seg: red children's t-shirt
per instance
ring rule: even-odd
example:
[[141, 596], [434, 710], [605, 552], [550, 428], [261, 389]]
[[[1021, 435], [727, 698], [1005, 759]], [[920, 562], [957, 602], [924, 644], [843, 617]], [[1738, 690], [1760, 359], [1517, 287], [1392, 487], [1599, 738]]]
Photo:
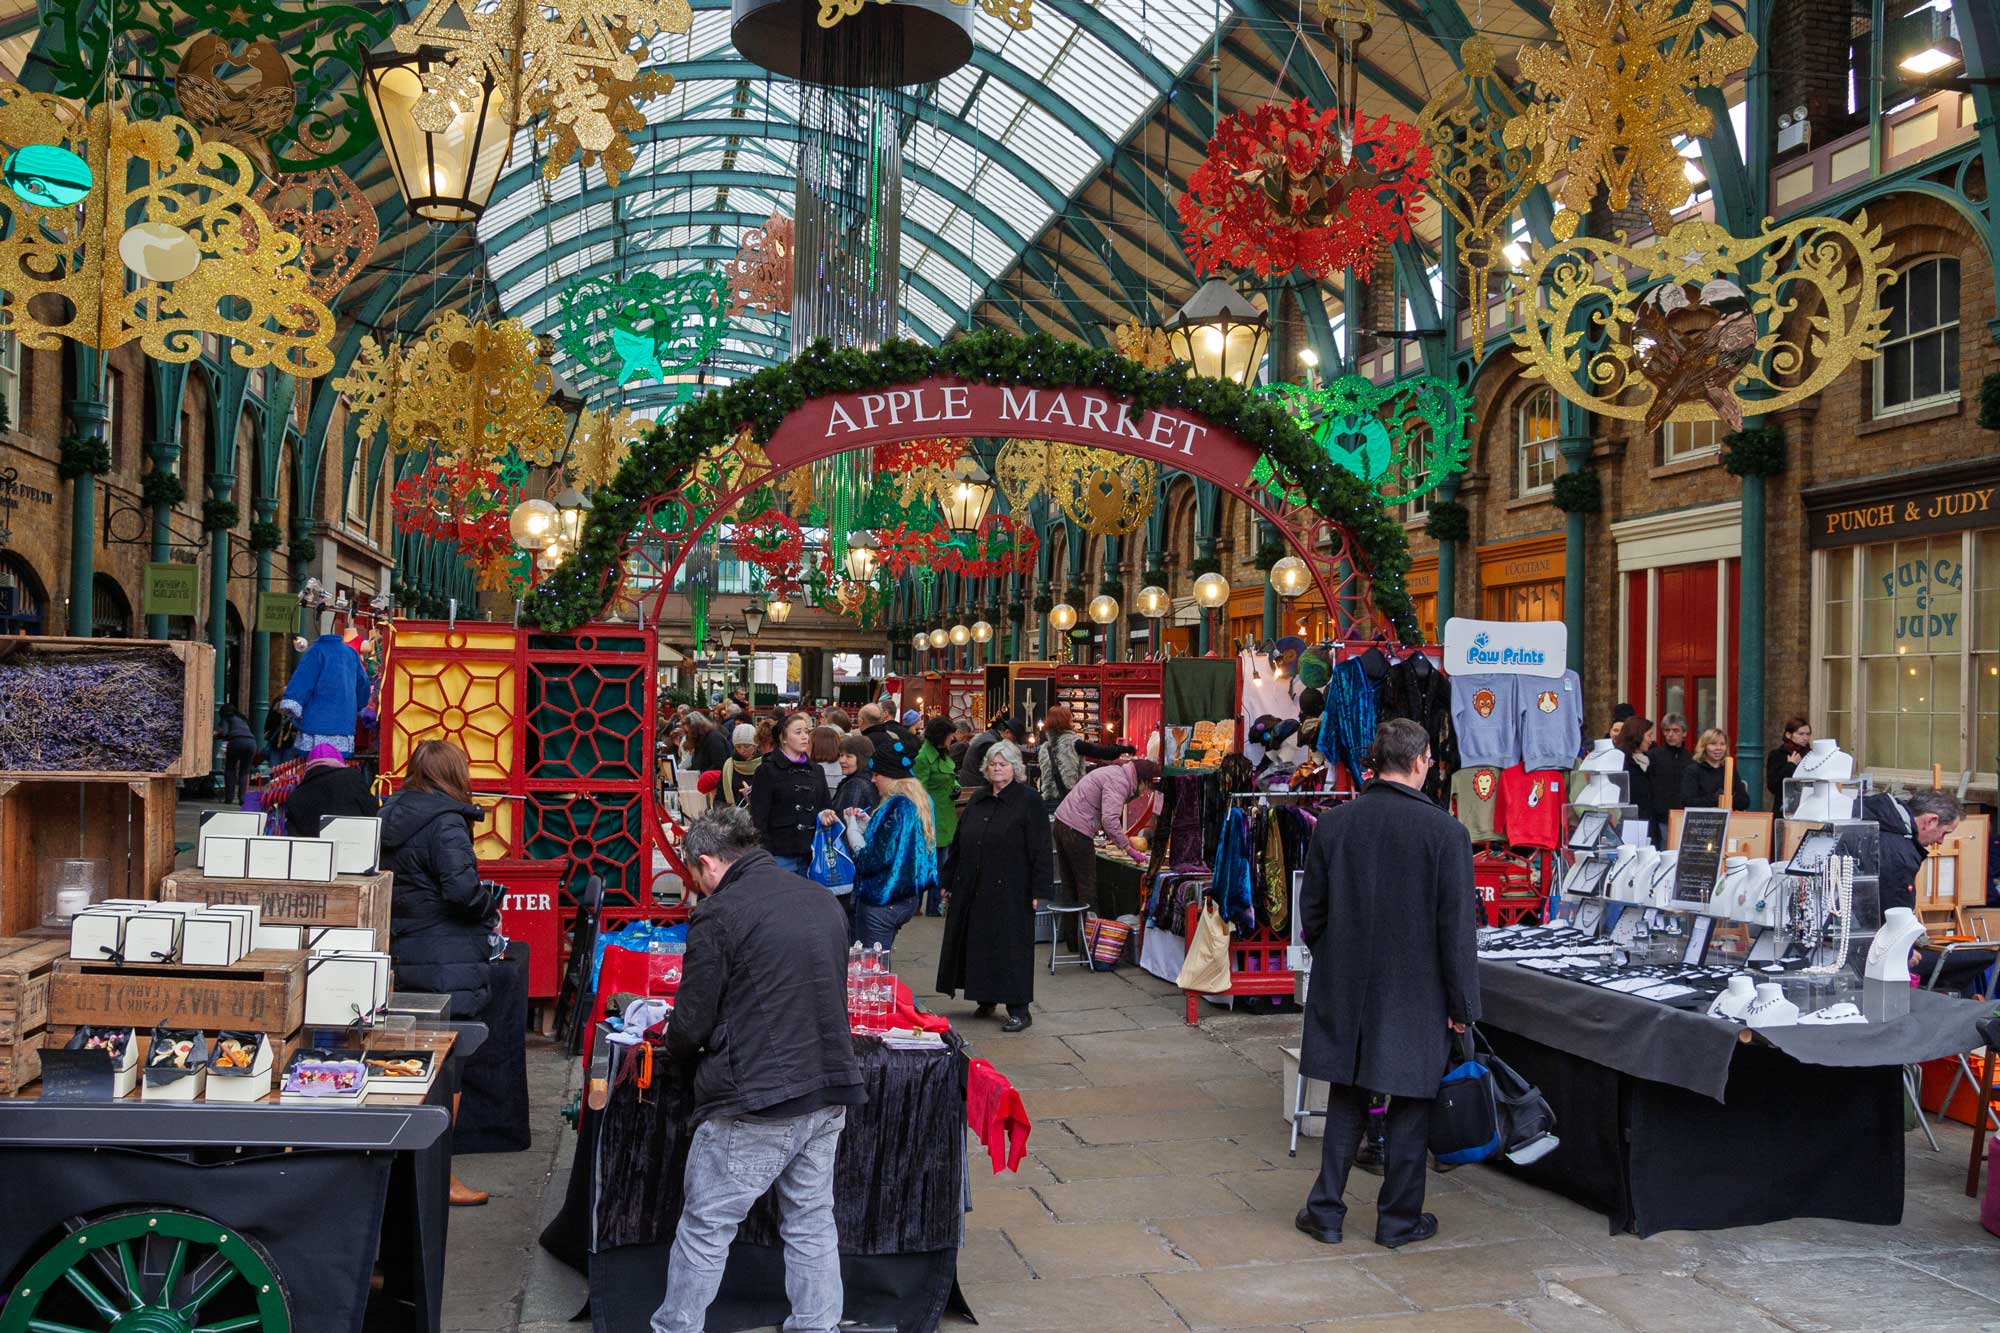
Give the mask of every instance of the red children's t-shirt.
[[1528, 772], [1518, 764], [1501, 770], [1500, 832], [1511, 846], [1555, 849], [1561, 845], [1562, 813], [1565, 797], [1565, 774], [1559, 770]]

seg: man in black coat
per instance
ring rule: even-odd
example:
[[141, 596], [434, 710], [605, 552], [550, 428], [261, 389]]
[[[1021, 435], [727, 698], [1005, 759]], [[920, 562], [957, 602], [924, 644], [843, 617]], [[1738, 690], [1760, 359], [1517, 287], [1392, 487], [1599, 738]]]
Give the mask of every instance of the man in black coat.
[[1919, 789], [1903, 800], [1888, 793], [1875, 793], [1866, 797], [1859, 817], [1876, 821], [1882, 832], [1879, 841], [1880, 876], [1878, 884], [1881, 910], [1902, 907], [1915, 909], [1914, 881], [1928, 850], [1953, 833], [1961, 817], [1961, 808], [1955, 796], [1942, 790]]
[[1461, 824], [1422, 793], [1432, 762], [1425, 728], [1405, 718], [1380, 725], [1372, 752], [1375, 775], [1353, 800], [1320, 818], [1311, 837], [1299, 906], [1302, 932], [1313, 953], [1301, 1058], [1302, 1072], [1331, 1084], [1319, 1176], [1296, 1222], [1298, 1229], [1328, 1244], [1339, 1243], [1347, 1210], [1342, 1198], [1373, 1093], [1388, 1096], [1384, 1174], [1378, 1200], [1375, 1242], [1391, 1249], [1436, 1235], [1436, 1216], [1423, 1212], [1429, 1111], [1450, 1057], [1451, 1037], [1479, 1017], [1475, 930], [1475, 894], [1469, 836]]
[[676, 1061], [697, 1061], [692, 1083], [697, 1123], [683, 1181], [685, 1201], [670, 1259], [665, 1299], [650, 1321], [654, 1333], [699, 1333], [722, 1279], [731, 1241], [747, 1212], [775, 1183], [780, 1204], [790, 1328], [833, 1330], [841, 1320], [843, 1290], [833, 1204], [835, 1154], [847, 1107], [865, 1102], [862, 1073], [850, 1033], [846, 994], [848, 922], [836, 898], [824, 888], [784, 870], [760, 846], [748, 812], [735, 807], [712, 810], [690, 826], [682, 849], [703, 897], [691, 914], [681, 983], [666, 1034], [667, 1054]]
[[1686, 747], [1688, 724], [1685, 715], [1669, 712], [1662, 718], [1659, 728], [1659, 739], [1647, 750], [1649, 783], [1652, 796], [1651, 806], [1646, 811], [1655, 845], [1665, 846], [1670, 811], [1682, 807], [1683, 774], [1691, 759]]

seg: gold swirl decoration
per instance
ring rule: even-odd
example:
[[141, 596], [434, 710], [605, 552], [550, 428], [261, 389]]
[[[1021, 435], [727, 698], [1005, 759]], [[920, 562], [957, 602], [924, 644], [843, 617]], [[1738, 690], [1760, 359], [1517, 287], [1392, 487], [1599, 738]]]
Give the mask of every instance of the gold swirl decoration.
[[1170, 337], [1163, 328], [1145, 326], [1135, 321], [1118, 326], [1114, 331], [1115, 344], [1120, 354], [1149, 370], [1163, 370], [1174, 364], [1175, 360]]
[[1879, 227], [1871, 227], [1864, 210], [1852, 223], [1829, 217], [1798, 218], [1741, 239], [1711, 221], [1688, 221], [1641, 248], [1616, 240], [1576, 237], [1533, 252], [1524, 281], [1527, 290], [1546, 292], [1546, 309], [1513, 336], [1519, 361], [1564, 397], [1600, 416], [1631, 421], [1702, 420], [1728, 416], [1690, 379], [1688, 396], [1663, 413], [1656, 399], [1678, 377], [1662, 361], [1661, 321], [1645, 308], [1649, 297], [1666, 283], [1682, 288], [1681, 296], [1653, 303], [1655, 310], [1696, 310], [1712, 296], [1729, 305], [1734, 291], [1758, 332], [1727, 391], [1760, 414], [1779, 411], [1823, 391], [1851, 364], [1874, 357], [1887, 315], [1883, 295], [1895, 278]]
[[[1032, 0], [977, 0], [982, 11], [1005, 22], [1015, 30], [1028, 30], [1032, 25]], [[868, 0], [821, 0], [816, 21], [820, 28], [831, 28], [861, 12]], [[961, 6], [972, 0], [953, 0]], [[891, 0], [876, 0], [877, 3], [889, 3]]]
[[1045, 493], [1054, 505], [1092, 536], [1122, 536], [1137, 531], [1151, 515], [1156, 501], [1157, 466], [1150, 460], [1116, 451], [1052, 441], [1014, 439], [1003, 445], [995, 462], [994, 475], [1013, 512], [1024, 515], [1034, 498]]
[[1416, 122], [1423, 141], [1433, 149], [1430, 192], [1457, 224], [1456, 240], [1472, 310], [1472, 348], [1475, 361], [1483, 356], [1488, 331], [1484, 300], [1495, 271], [1504, 268], [1502, 253], [1512, 217], [1540, 181], [1546, 145], [1541, 140], [1511, 148], [1506, 145], [1505, 130], [1524, 109], [1505, 80], [1496, 77], [1497, 52], [1486, 37], [1475, 34], [1460, 47], [1461, 69], [1439, 86]]
[[92, 173], [89, 190], [75, 205], [39, 206], [12, 189], [0, 189], [6, 236], [0, 239], [0, 326], [29, 348], [56, 349], [64, 338], [104, 351], [134, 343], [156, 360], [180, 363], [198, 358], [203, 333], [229, 338], [235, 364], [312, 378], [332, 370], [333, 313], [312, 291], [298, 236], [280, 230], [254, 201], [252, 164], [237, 147], [203, 140], [189, 122], [173, 117], [135, 123], [110, 104], [84, 108], [68, 100], [0, 82], [0, 157], [32, 145], [61, 145], [82, 158]]

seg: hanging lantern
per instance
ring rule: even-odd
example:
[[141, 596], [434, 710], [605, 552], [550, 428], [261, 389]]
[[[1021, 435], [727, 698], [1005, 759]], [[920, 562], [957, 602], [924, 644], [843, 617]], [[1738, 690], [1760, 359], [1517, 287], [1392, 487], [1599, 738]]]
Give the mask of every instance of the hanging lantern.
[[946, 526], [955, 533], [968, 534], [975, 532], [985, 518], [994, 494], [992, 479], [974, 458], [968, 455], [959, 459], [940, 496], [940, 505]]
[[1172, 599], [1167, 590], [1157, 585], [1148, 585], [1141, 589], [1137, 596], [1136, 611], [1145, 618], [1155, 620], [1163, 618], [1171, 612]]
[[1092, 621], [1100, 625], [1109, 625], [1117, 619], [1120, 613], [1120, 605], [1116, 598], [1106, 595], [1098, 595], [1088, 604], [1087, 611]]
[[771, 625], [782, 625], [788, 622], [793, 610], [793, 604], [788, 597], [778, 595], [770, 598], [765, 607], [766, 617]]
[[1270, 585], [1279, 596], [1289, 600], [1303, 594], [1311, 584], [1310, 572], [1304, 560], [1295, 555], [1286, 555], [1274, 563], [1269, 574]]
[[446, 123], [438, 131], [419, 127], [416, 105], [425, 95], [425, 79], [444, 73], [444, 53], [434, 47], [421, 47], [413, 53], [372, 52], [363, 59], [362, 88], [400, 188], [413, 214], [430, 221], [457, 223], [475, 221], [484, 210], [508, 158], [514, 132], [495, 96], [495, 84], [490, 77], [475, 83], [479, 95], [463, 110], [451, 105]]
[[972, 636], [969, 627], [962, 623], [952, 625], [948, 632], [948, 642], [955, 647], [963, 647], [970, 643]]
[[1209, 572], [1196, 579], [1193, 588], [1193, 594], [1197, 603], [1204, 609], [1213, 610], [1221, 607], [1228, 602], [1231, 590], [1228, 579], [1219, 573]]
[[872, 533], [861, 531], [850, 535], [844, 565], [848, 577], [856, 583], [866, 583], [872, 580], [879, 561], [879, 543]]
[[1066, 632], [1073, 628], [1077, 622], [1077, 611], [1066, 603], [1059, 602], [1052, 607], [1048, 614], [1048, 624], [1059, 632]]
[[935, 650], [941, 650], [947, 646], [949, 639], [947, 632], [942, 628], [936, 628], [929, 632], [927, 639], [929, 646]]
[[1198, 375], [1232, 380], [1241, 385], [1252, 381], [1264, 357], [1268, 338], [1268, 321], [1266, 315], [1219, 278], [1210, 278], [1196, 291], [1165, 328], [1177, 359], [1190, 364]]
[[585, 521], [592, 507], [591, 500], [571, 485], [558, 494], [554, 502], [557, 513], [557, 525], [562, 543], [573, 548], [578, 544]]
[[982, 619], [974, 622], [970, 628], [972, 640], [981, 645], [991, 642], [994, 632], [992, 625], [988, 622]]
[[547, 500], [538, 497], [523, 500], [512, 511], [509, 522], [510, 534], [516, 546], [525, 551], [538, 552], [546, 549], [550, 544], [559, 540], [559, 514], [557, 508]]

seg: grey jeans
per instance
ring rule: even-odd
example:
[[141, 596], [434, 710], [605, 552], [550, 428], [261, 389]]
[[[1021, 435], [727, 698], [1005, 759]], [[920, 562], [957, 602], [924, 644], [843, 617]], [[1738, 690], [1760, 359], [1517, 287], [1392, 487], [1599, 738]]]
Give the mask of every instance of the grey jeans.
[[742, 1220], [761, 1196], [775, 1184], [785, 1256], [785, 1285], [791, 1312], [782, 1328], [788, 1333], [830, 1333], [838, 1327], [843, 1309], [843, 1289], [833, 1204], [834, 1155], [847, 1108], [829, 1107], [797, 1117], [712, 1119], [699, 1126], [691, 1144], [684, 1179], [685, 1201], [671, 1255], [665, 1298], [651, 1320], [652, 1333], [703, 1333], [706, 1313], [719, 1289], [731, 1243]]

